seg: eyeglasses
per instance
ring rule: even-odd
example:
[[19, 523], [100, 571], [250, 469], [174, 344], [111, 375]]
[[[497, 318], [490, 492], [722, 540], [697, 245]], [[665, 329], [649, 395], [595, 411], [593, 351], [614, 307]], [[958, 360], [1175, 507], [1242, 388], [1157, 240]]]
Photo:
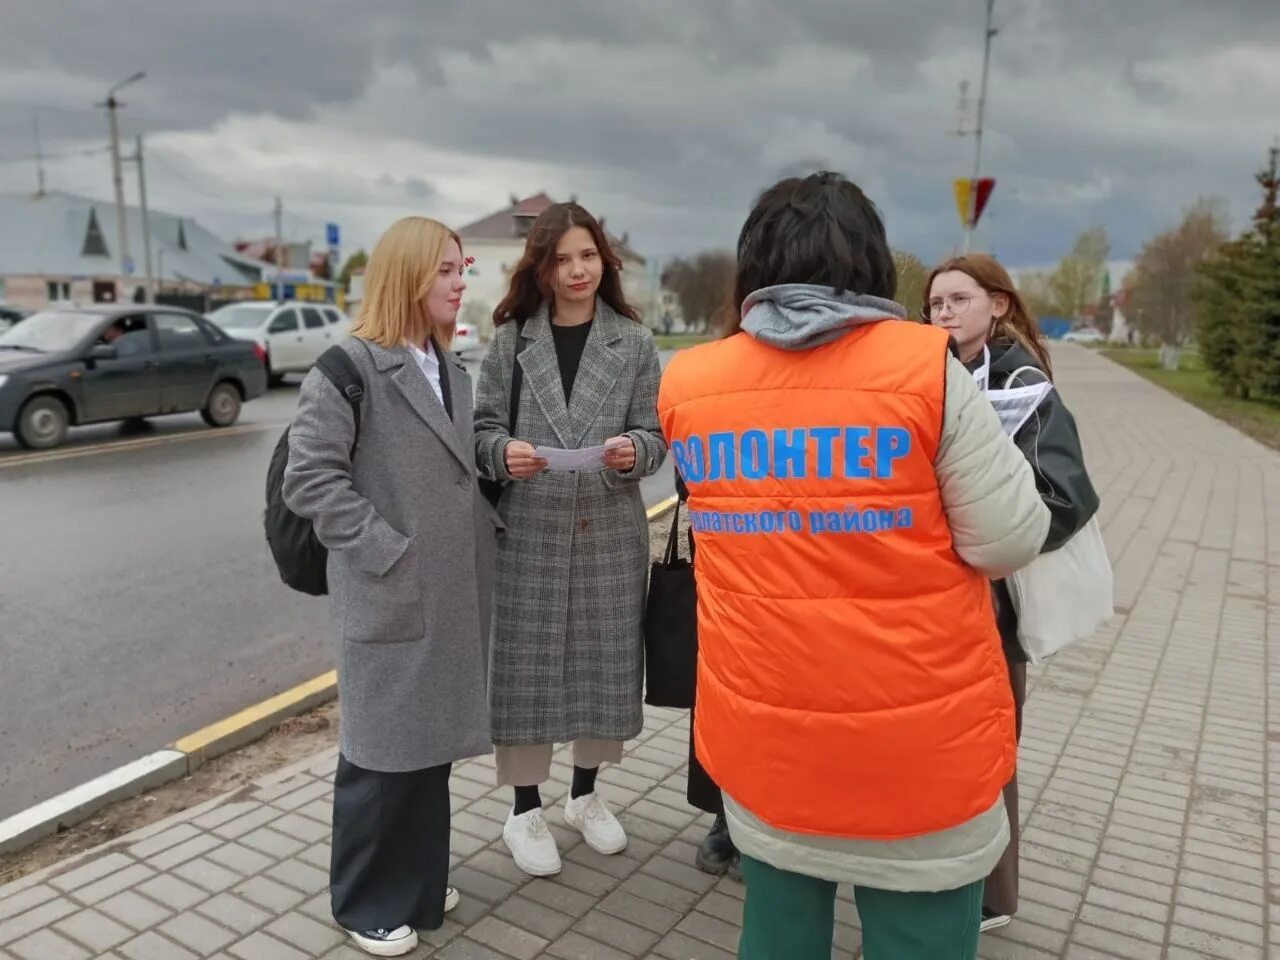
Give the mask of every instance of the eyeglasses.
[[977, 295], [966, 293], [955, 293], [944, 298], [940, 297], [931, 298], [925, 303], [924, 318], [929, 319], [937, 317], [946, 309], [950, 310], [952, 316], [958, 318], [965, 314], [973, 301], [983, 295]]

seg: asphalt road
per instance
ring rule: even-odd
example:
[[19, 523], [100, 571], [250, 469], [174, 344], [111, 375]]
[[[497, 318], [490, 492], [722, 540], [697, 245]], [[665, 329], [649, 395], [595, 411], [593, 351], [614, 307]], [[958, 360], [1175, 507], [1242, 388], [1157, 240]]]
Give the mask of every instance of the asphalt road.
[[[296, 384], [284, 386], [245, 406], [240, 423], [226, 431], [209, 430], [196, 415], [156, 419], [139, 432], [114, 425], [76, 429], [65, 447], [31, 455], [0, 434], [0, 781], [1, 819], [330, 669], [327, 600], [296, 594], [281, 584], [263, 538], [264, 479], [270, 454], [296, 403]], [[657, 502], [673, 493], [671, 469], [665, 468], [643, 485], [647, 504]]]

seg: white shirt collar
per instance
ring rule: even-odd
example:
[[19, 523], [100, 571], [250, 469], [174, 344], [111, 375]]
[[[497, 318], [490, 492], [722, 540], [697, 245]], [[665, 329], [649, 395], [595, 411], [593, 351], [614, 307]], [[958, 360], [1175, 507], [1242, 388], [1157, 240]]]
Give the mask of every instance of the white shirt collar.
[[430, 350], [425, 350], [415, 344], [408, 344], [409, 349], [420, 366], [427, 365], [438, 368], [439, 364], [439, 360], [434, 349]]
[[438, 398], [443, 404], [443, 389], [440, 362], [434, 349], [424, 350], [411, 342], [408, 347], [417, 364]]

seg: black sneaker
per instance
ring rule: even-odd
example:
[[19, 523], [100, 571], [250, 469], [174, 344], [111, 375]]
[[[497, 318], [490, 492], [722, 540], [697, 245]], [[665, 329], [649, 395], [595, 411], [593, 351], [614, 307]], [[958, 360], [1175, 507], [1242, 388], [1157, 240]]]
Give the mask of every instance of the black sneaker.
[[347, 931], [351, 939], [358, 948], [370, 955], [382, 957], [397, 957], [410, 953], [416, 949], [419, 941], [417, 933], [410, 926], [401, 926], [394, 929], [381, 928], [363, 931]]
[[1011, 915], [999, 914], [983, 906], [980, 932], [986, 932], [1001, 928], [1010, 924], [1012, 919]]
[[726, 821], [723, 815], [718, 815], [715, 820], [711, 829], [699, 848], [695, 860], [696, 866], [703, 872], [717, 876], [723, 876], [736, 866], [739, 858], [739, 853], [730, 836]]

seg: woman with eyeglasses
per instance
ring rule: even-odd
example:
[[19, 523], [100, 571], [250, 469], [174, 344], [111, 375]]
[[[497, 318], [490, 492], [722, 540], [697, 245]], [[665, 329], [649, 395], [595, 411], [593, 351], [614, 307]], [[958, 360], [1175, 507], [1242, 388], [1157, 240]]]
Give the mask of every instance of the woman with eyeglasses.
[[[971, 372], [986, 371], [985, 378], [991, 389], [1003, 389], [1052, 381], [1052, 368], [1046, 340], [1004, 268], [991, 256], [974, 254], [952, 259], [936, 267], [928, 280], [922, 315], [928, 322], [949, 332], [958, 348], [960, 359]], [[1088, 523], [1098, 509], [1099, 499], [1088, 477], [1075, 420], [1058, 392], [1052, 389], [1012, 437], [1033, 468], [1038, 491], [1052, 518], [1042, 553], [1060, 548]], [[1008, 925], [1018, 906], [1018, 793], [1016, 773], [1005, 789], [1005, 803], [1013, 839], [987, 881], [984, 892], [982, 926], [983, 931]], [[1004, 580], [993, 581], [994, 608], [1015, 701], [1017, 733], [1020, 739], [1025, 698], [1027, 658], [1018, 642], [1018, 619]]]

